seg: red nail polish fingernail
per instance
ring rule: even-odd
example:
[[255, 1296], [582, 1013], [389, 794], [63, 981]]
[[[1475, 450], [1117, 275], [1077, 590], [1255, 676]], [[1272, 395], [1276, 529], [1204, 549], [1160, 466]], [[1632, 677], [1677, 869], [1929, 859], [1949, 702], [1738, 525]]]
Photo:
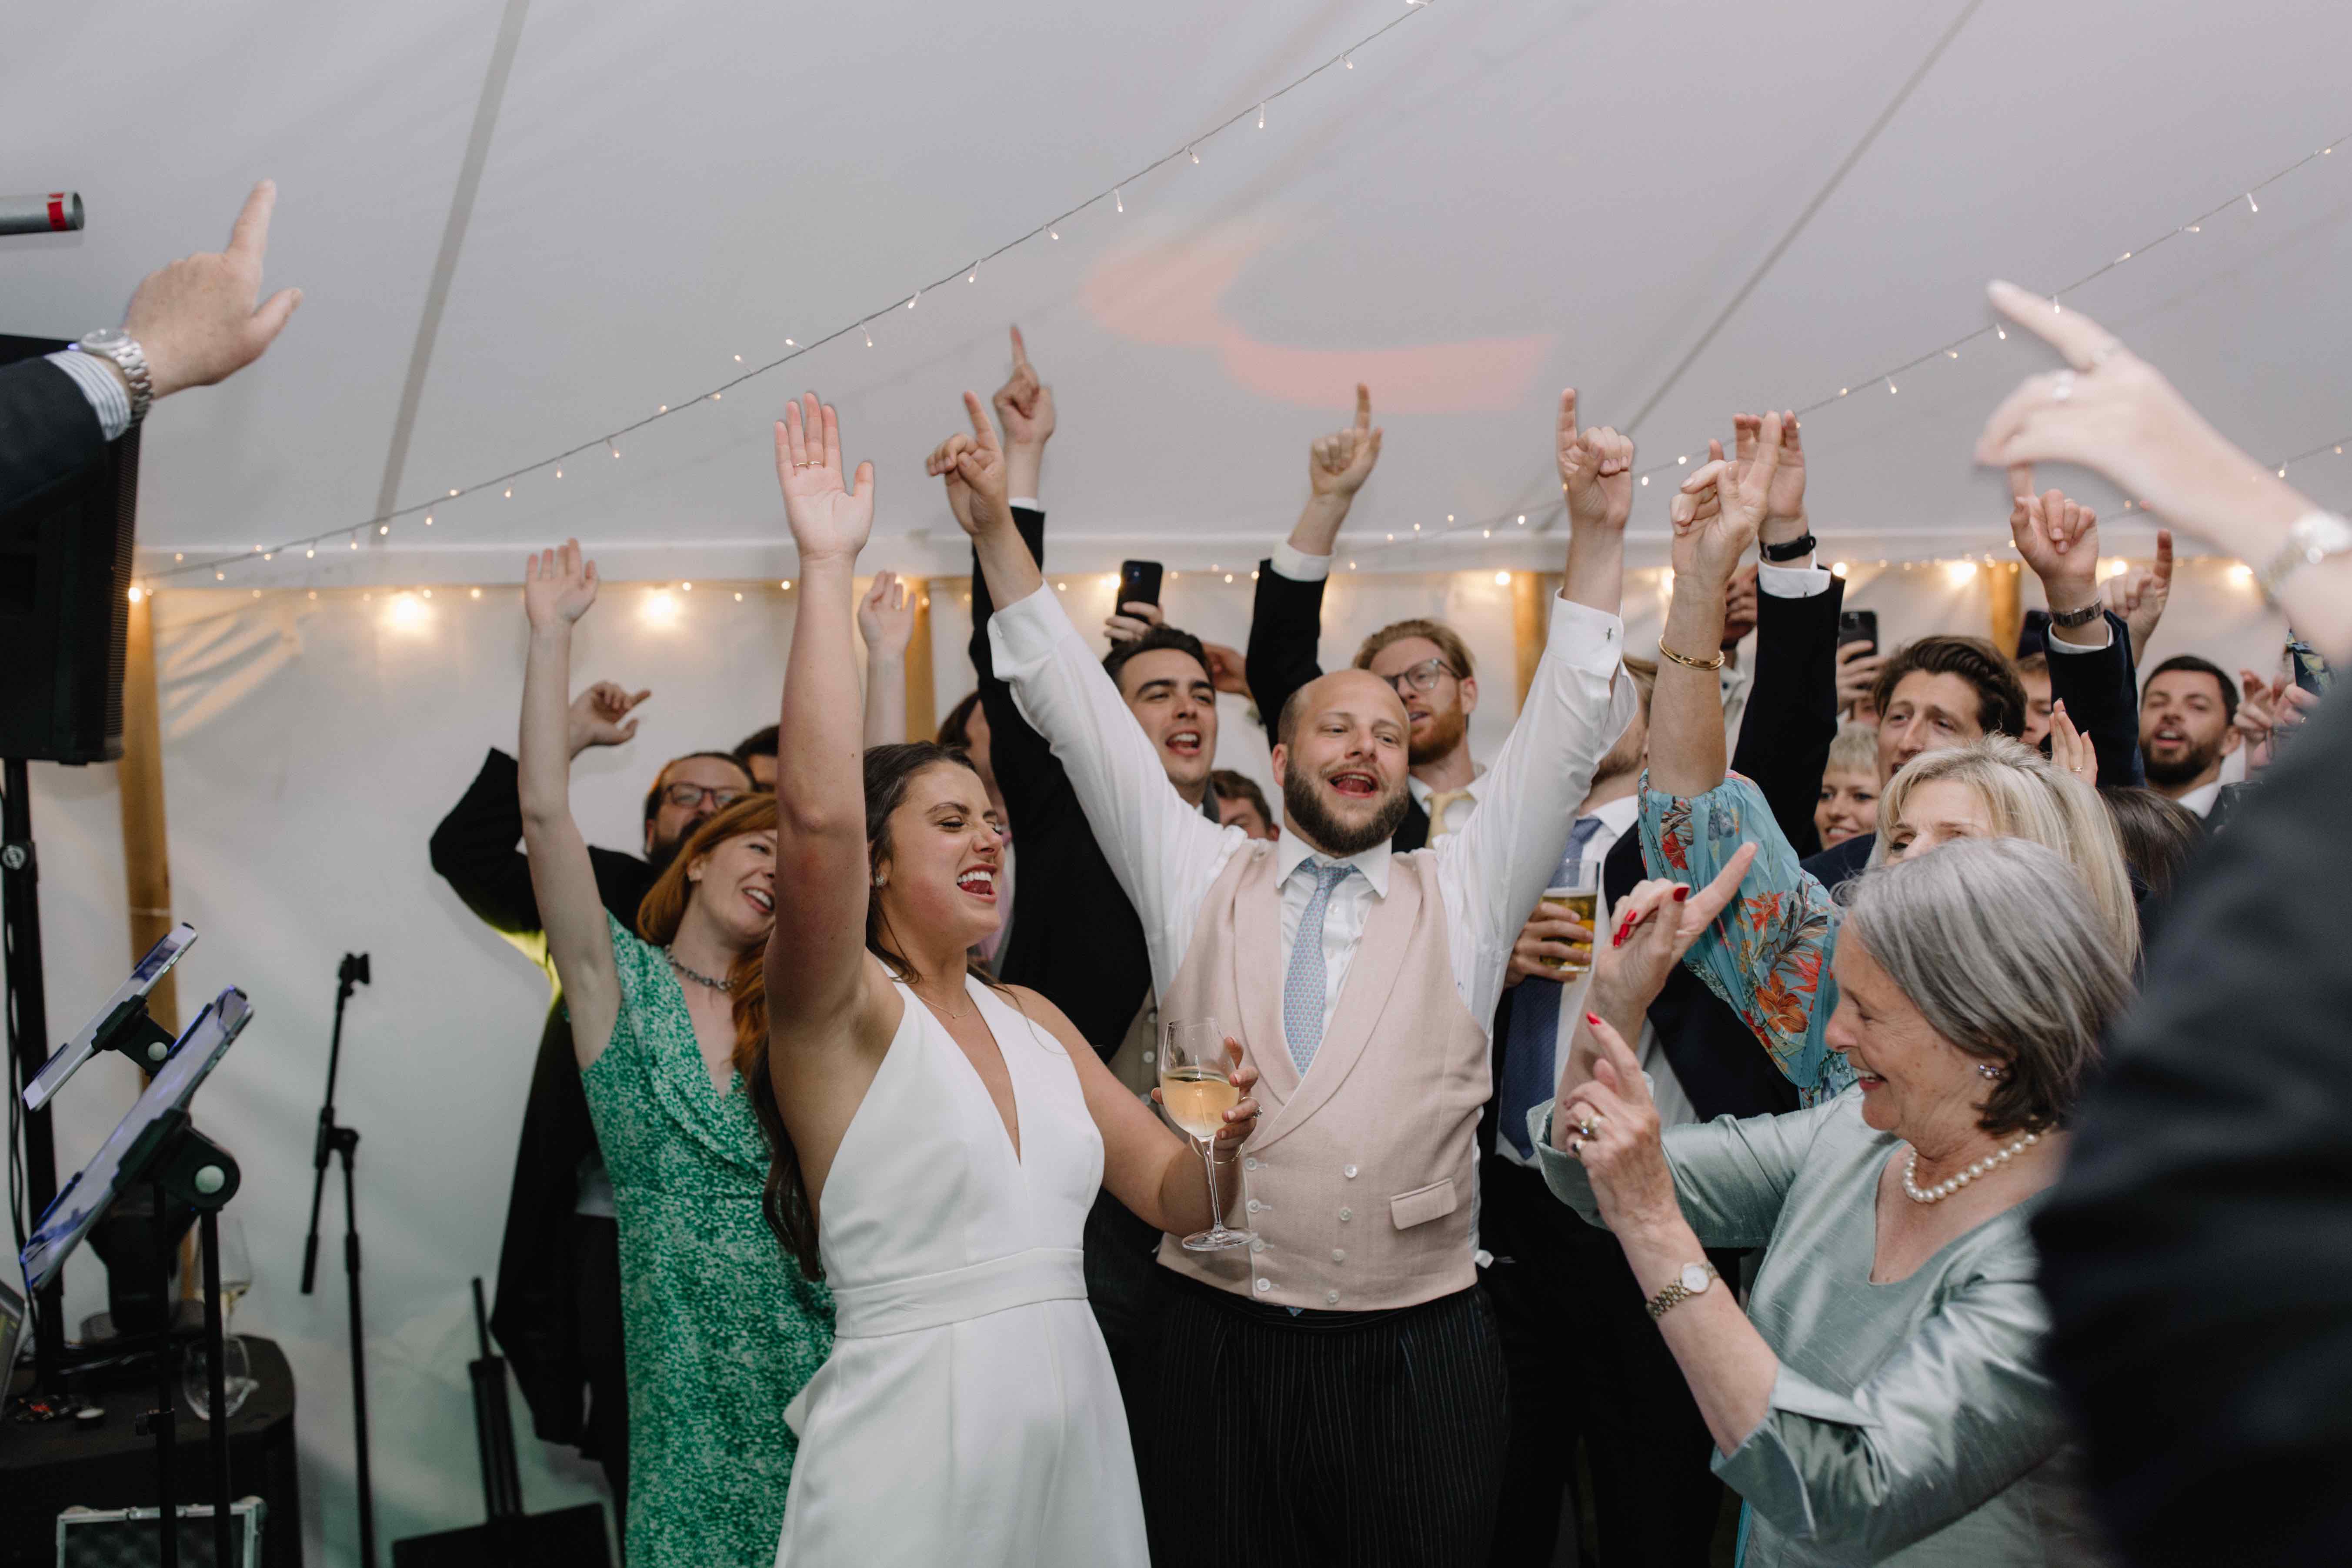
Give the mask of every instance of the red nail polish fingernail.
[[1689, 887], [1685, 885], [1681, 885], [1676, 887], [1673, 894], [1674, 900], [1679, 902], [1686, 900], [1690, 892]]
[[1601, 1021], [1596, 1014], [1588, 1012], [1585, 1016], [1588, 1024], [1595, 1027], [1601, 1026]]

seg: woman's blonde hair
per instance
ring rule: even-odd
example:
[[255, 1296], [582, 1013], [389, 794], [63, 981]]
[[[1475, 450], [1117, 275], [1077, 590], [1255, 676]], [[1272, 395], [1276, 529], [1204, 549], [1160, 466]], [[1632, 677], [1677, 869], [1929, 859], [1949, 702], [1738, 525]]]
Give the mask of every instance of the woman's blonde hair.
[[2067, 860], [2080, 876], [2100, 921], [2115, 936], [2116, 955], [2128, 970], [2136, 962], [2141, 938], [2136, 903], [2119, 837], [2096, 790], [2014, 739], [1990, 734], [1977, 741], [1917, 756], [1887, 782], [1879, 804], [1879, 837], [1871, 858], [1873, 867], [1886, 862], [1890, 833], [1903, 819], [1908, 795], [1924, 783], [1946, 779], [1968, 786], [1986, 804], [1995, 834], [2040, 844]]
[[1875, 781], [1877, 767], [1877, 731], [1875, 726], [1860, 722], [1847, 722], [1841, 726], [1832, 742], [1825, 766], [1825, 773], [1852, 773], [1865, 775]]

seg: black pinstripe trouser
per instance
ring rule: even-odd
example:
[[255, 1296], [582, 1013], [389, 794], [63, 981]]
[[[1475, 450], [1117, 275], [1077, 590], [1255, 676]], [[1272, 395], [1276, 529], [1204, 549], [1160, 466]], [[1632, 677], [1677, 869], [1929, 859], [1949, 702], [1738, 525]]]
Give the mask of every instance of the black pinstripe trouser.
[[1292, 1568], [1326, 1563], [1368, 1568], [1484, 1564], [1493, 1528], [1507, 1430], [1507, 1372], [1493, 1310], [1478, 1287], [1393, 1312], [1289, 1314], [1173, 1275], [1160, 1355], [1156, 1418], [1148, 1454], [1138, 1457], [1156, 1568]]

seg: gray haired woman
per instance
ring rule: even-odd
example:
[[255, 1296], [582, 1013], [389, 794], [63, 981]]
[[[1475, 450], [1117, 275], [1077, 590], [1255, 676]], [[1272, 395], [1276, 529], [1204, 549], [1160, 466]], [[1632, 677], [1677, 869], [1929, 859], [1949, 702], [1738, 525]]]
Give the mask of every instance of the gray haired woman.
[[[2047, 1322], [2027, 1222], [2063, 1163], [2066, 1125], [2102, 1030], [2128, 997], [2130, 983], [2115, 942], [2074, 868], [2041, 845], [2003, 838], [1958, 840], [1866, 874], [1855, 886], [1834, 961], [1841, 999], [1826, 1037], [1859, 1081], [1827, 1103], [1786, 1115], [1678, 1126], [1664, 1133], [1627, 1040], [1668, 972], [1732, 897], [1754, 851], [1744, 847], [1706, 889], [1647, 881], [1620, 905], [1615, 945], [1599, 944], [1592, 984], [1557, 1100], [1529, 1119], [1556, 1195], [1617, 1237], [1717, 1442], [1716, 1471], [1745, 1498], [1740, 1561], [1748, 1568], [1870, 1562], [1951, 1568], [2102, 1562], [2073, 1484], [2075, 1459], [2055, 1391], [2036, 1360]], [[1746, 1312], [1705, 1263], [1705, 1247], [1765, 1248]]]

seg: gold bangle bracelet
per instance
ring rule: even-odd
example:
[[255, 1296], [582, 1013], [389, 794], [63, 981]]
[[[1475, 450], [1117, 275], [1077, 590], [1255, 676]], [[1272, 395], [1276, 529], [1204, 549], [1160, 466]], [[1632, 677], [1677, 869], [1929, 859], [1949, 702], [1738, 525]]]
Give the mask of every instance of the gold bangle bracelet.
[[1661, 655], [1671, 661], [1688, 668], [1706, 672], [1718, 672], [1725, 663], [1725, 656], [1719, 649], [1710, 660], [1696, 659], [1675, 651], [1661, 640], [1658, 650]]

